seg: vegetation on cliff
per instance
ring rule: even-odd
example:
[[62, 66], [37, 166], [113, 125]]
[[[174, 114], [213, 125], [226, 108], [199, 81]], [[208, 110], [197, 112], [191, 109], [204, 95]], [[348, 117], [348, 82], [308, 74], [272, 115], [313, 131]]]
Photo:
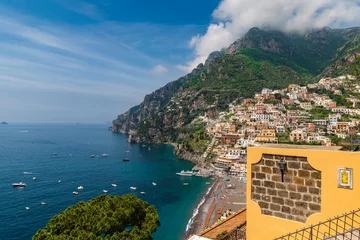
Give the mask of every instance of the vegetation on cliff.
[[33, 237], [34, 240], [55, 239], [117, 239], [121, 240], [130, 239], [136, 239], [140, 240], [152, 239], [151, 235], [160, 224], [156, 208], [132, 195], [114, 196], [101, 195], [87, 202], [80, 202], [75, 205], [68, 208], [64, 211], [53, 217], [44, 228], [38, 231]]
[[[137, 141], [152, 142], [176, 142], [181, 143], [190, 151], [201, 152], [204, 148], [207, 136], [198, 130], [191, 132], [187, 131], [188, 128], [198, 127], [194, 120], [199, 116], [215, 117], [219, 112], [226, 110], [229, 103], [243, 98], [250, 97], [263, 88], [279, 89], [287, 87], [290, 83], [305, 84], [317, 81], [320, 77], [328, 75], [335, 76], [351, 73], [351, 69], [360, 53], [360, 28], [344, 29], [333, 29], [325, 28], [313, 31], [304, 35], [283, 33], [278, 31], [264, 30], [253, 28], [243, 37], [235, 42], [226, 50], [211, 54], [205, 64], [201, 64], [189, 74], [146, 96], [143, 102], [117, 118], [113, 123], [113, 131], [126, 133], [130, 131], [136, 134]], [[333, 99], [339, 103], [344, 99]]]

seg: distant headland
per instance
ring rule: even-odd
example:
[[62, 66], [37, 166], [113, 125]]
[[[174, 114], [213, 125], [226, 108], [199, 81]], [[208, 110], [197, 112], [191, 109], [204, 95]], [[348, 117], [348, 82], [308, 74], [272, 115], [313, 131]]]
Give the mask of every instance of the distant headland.
[[1, 124], [9, 124], [6, 122], [1, 122]]

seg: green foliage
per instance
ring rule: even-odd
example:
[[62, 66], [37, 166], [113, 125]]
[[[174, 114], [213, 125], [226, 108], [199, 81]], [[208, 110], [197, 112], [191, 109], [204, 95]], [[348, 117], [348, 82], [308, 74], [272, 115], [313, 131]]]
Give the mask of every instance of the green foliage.
[[158, 215], [154, 206], [149, 206], [147, 202], [142, 201], [133, 195], [113, 196], [101, 195], [87, 202], [80, 202], [75, 205], [68, 208], [64, 211], [53, 217], [44, 228], [40, 230], [33, 236], [32, 240], [59, 239], [69, 240], [74, 239], [100, 239], [125, 240], [129, 239], [148, 240], [152, 239], [151, 235], [160, 224]]
[[313, 108], [308, 112], [316, 119], [320, 119], [327, 118], [330, 113], [331, 115], [331, 111], [321, 106], [317, 106]]
[[198, 153], [200, 154], [205, 152], [209, 138], [206, 132], [206, 125], [205, 123], [201, 123], [199, 124], [191, 124], [183, 127], [179, 129], [179, 133], [181, 137], [177, 137], [177, 143], [182, 144], [184, 144], [183, 145], [187, 151]]

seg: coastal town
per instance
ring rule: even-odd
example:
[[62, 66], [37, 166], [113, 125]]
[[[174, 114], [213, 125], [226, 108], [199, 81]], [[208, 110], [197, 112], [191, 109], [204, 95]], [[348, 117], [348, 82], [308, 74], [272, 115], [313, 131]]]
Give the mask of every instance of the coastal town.
[[360, 86], [354, 76], [349, 75], [335, 78], [323, 78], [316, 83], [303, 86], [292, 84], [283, 89], [263, 89], [252, 98], [243, 99], [230, 104], [227, 112], [221, 112], [216, 120], [205, 116], [198, 117], [194, 122], [205, 122], [207, 133], [211, 139], [208, 144], [205, 152], [202, 156], [210, 173], [219, 177], [214, 186], [200, 210], [200, 214], [195, 221], [196, 226], [192, 233], [197, 233], [235, 213], [246, 206], [246, 193], [245, 189], [247, 172], [247, 147], [260, 146], [267, 144], [282, 144], [305, 145], [331, 147], [339, 145], [345, 150], [352, 151], [358, 150], [357, 134], [360, 126]]

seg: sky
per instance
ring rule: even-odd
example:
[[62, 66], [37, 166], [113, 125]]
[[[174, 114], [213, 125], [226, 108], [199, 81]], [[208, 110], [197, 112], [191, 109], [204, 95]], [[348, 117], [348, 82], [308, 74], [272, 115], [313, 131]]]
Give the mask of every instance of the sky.
[[213, 51], [224, 48], [243, 35], [249, 28], [267, 26], [281, 30], [303, 32], [309, 29], [326, 26], [335, 27], [342, 27], [360, 26], [360, 0], [256, 0], [135, 0], [0, 0], [0, 121], [31, 123], [42, 122], [65, 123], [103, 123], [111, 121], [129, 108], [140, 103], [145, 95], [189, 72], [198, 64], [205, 61], [207, 56]]

